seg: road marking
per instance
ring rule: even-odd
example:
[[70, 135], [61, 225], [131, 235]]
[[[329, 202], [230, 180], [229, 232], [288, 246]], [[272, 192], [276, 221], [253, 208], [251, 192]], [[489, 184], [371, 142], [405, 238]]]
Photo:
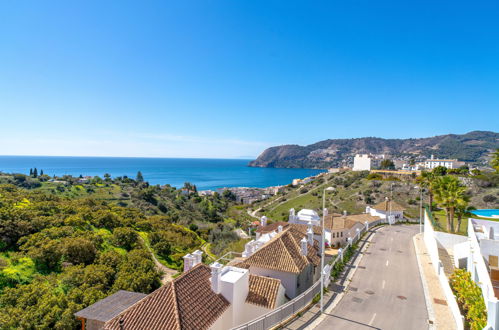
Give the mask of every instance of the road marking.
[[386, 261], [386, 266], [390, 265], [389, 264], [389, 260]]
[[386, 288], [385, 287], [385, 283], [386, 283], [384, 279], [382, 282], [382, 289]]
[[375, 318], [377, 314], [375, 313], [374, 313], [371, 319], [368, 324], [371, 326], [374, 321]]

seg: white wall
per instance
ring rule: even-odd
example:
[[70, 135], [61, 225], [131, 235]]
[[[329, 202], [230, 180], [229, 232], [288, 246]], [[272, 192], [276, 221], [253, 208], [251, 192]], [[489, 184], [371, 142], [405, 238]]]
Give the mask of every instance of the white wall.
[[436, 236], [437, 235], [433, 228], [430, 220], [426, 211], [424, 213], [424, 241], [434, 269], [446, 297], [448, 305], [452, 312], [457, 329], [460, 330], [464, 328], [463, 322], [463, 318], [460, 312], [459, 307], [456, 300], [454, 295], [450, 287], [448, 278], [446, 277], [442, 266], [439, 257], [438, 250], [438, 246]]
[[469, 241], [467, 240], [469, 239], [465, 236], [460, 235], [441, 232], [436, 231], [435, 230], [434, 235], [437, 240], [445, 249], [449, 250], [453, 250], [454, 246], [454, 245]]
[[354, 171], [363, 171], [367, 170], [367, 171], [371, 170], [371, 160], [369, 156], [364, 154], [365, 155], [356, 155], [354, 158], [353, 172]]
[[210, 328], [210, 329], [215, 330], [224, 330], [231, 329], [233, 326], [233, 312], [234, 310], [232, 305], [229, 305], [229, 306], [225, 312], [218, 318]]
[[250, 273], [257, 275], [270, 277], [275, 278], [281, 280], [281, 284], [283, 285], [286, 294], [289, 298], [293, 299], [297, 294], [297, 282], [298, 276], [295, 274], [286, 272], [282, 272], [274, 270], [261, 268], [260, 267], [250, 266]]

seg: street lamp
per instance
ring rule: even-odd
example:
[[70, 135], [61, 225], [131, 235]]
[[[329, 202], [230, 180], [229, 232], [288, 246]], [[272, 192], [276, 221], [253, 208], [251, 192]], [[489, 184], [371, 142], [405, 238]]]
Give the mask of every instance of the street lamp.
[[325, 200], [326, 191], [332, 191], [335, 189], [332, 187], [326, 187], [323, 191], [323, 210], [321, 234], [321, 267], [320, 271], [321, 281], [320, 302], [320, 307], [321, 315], [323, 312], [323, 308], [324, 304], [323, 300], [324, 282], [324, 274], [325, 244], [325, 214], [326, 216], [325, 208], [326, 210], [325, 202], [326, 198]]
[[422, 219], [423, 199], [423, 188], [419, 186], [415, 186], [415, 188], [420, 190], [420, 215], [419, 219], [420, 233], [422, 232]]

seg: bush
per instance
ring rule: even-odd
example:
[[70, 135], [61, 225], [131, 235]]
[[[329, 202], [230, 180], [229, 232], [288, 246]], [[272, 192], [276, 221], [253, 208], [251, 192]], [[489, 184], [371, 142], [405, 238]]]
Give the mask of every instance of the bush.
[[485, 304], [480, 287], [471, 279], [471, 274], [463, 269], [456, 269], [450, 278], [450, 282], [452, 289], [456, 295], [457, 301], [461, 310], [465, 316], [467, 322], [470, 329], [474, 330], [483, 329], [487, 323], [487, 313]]
[[130, 250], [135, 247], [138, 241], [138, 234], [132, 229], [128, 227], [121, 227], [119, 228], [115, 228], [113, 232], [113, 240], [114, 244], [127, 250]]

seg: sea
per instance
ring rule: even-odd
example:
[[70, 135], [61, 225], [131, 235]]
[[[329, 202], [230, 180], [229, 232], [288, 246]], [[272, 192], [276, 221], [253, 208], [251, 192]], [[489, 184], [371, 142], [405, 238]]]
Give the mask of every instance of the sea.
[[102, 176], [108, 172], [112, 177], [125, 176], [135, 178], [138, 171], [142, 172], [145, 181], [153, 185], [163, 185], [168, 184], [175, 187], [182, 187], [186, 181], [196, 185], [199, 190], [212, 190], [225, 187], [265, 187], [290, 184], [294, 178], [303, 178], [315, 175], [324, 171], [315, 169], [285, 169], [248, 167], [249, 159], [202, 159], [180, 158], [139, 158], [117, 157], [66, 157], [44, 156], [0, 156], [0, 172], [29, 174], [30, 168], [37, 168], [39, 174], [42, 169], [44, 173], [50, 176], [72, 175], [77, 176]]

